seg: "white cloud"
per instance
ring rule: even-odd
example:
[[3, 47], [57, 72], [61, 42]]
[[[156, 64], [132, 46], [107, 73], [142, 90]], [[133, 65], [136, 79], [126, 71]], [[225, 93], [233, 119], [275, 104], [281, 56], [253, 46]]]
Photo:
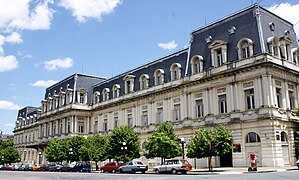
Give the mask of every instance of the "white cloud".
[[[297, 37], [299, 37], [299, 22], [298, 24], [299, 18], [299, 4], [296, 4], [292, 5], [289, 3], [282, 3], [280, 4], [276, 4], [268, 8], [268, 10], [274, 13], [292, 23], [295, 25], [294, 27]], [[295, 23], [298, 23], [296, 26]]]
[[48, 61], [45, 61], [44, 64], [45, 69], [49, 70], [50, 71], [57, 70], [58, 68], [67, 69], [73, 66], [73, 60], [70, 58], [68, 57], [64, 59], [56, 59]]
[[14, 44], [21, 44], [23, 41], [23, 39], [22, 39], [20, 34], [16, 32], [14, 32], [9, 35], [10, 36], [5, 37], [5, 42], [8, 42]]
[[46, 88], [58, 82], [59, 81], [51, 80], [45, 80], [47, 81], [43, 80], [37, 80], [39, 81], [34, 82], [36, 83], [30, 84], [31, 86], [40, 87], [45, 87]]
[[16, 126], [12, 123], [6, 123], [5, 126], [9, 127], [13, 127]]
[[81, 22], [86, 22], [89, 18], [93, 18], [99, 20], [101, 20], [102, 15], [111, 13], [118, 5], [122, 3], [122, 0], [61, 0], [59, 5], [72, 12], [72, 16], [74, 16], [78, 22], [83, 23]]
[[163, 49], [167, 50], [171, 50], [176, 48], [177, 46], [177, 45], [173, 39], [172, 41], [165, 43], [158, 43], [158, 46]]
[[11, 102], [3, 100], [0, 100], [0, 109], [5, 110], [18, 110], [22, 108], [22, 107]]
[[49, 7], [49, 4], [54, 4], [53, 0], [43, 0], [36, 3], [37, 1], [33, 2], [29, 0], [0, 0], [0, 29], [3, 29], [7, 31], [18, 30], [29, 30], [50, 29], [51, 21], [53, 17], [54, 10]]
[[15, 69], [18, 68], [19, 63], [16, 58], [16, 57], [12, 55], [8, 56], [1, 56], [0, 54], [0, 72], [10, 71]]

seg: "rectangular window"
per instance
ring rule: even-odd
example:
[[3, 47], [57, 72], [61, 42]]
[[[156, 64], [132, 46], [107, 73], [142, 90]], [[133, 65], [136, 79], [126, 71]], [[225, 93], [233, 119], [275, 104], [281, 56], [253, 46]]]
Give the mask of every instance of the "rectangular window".
[[80, 93], [80, 97], [79, 101], [82, 105], [85, 101], [85, 94], [84, 93]]
[[174, 104], [174, 120], [180, 120], [181, 119], [180, 110], [180, 104], [176, 104], [175, 106]]
[[78, 122], [78, 133], [84, 133], [84, 122]]
[[98, 121], [95, 121], [94, 126], [94, 131], [95, 133], [98, 132]]
[[249, 56], [249, 46], [247, 45], [248, 46], [243, 46], [242, 49], [242, 58], [248, 58]]
[[245, 90], [245, 94], [246, 108], [249, 109], [253, 109], [255, 108], [254, 95], [254, 89], [247, 89], [249, 90]]
[[117, 128], [118, 126], [118, 117], [116, 117], [118, 116], [114, 117], [114, 128]]
[[142, 114], [142, 125], [144, 126], [148, 125], [148, 112], [147, 111], [143, 111]]
[[217, 49], [216, 52], [217, 64], [218, 66], [222, 66], [223, 64], [222, 51], [221, 49]]
[[282, 98], [281, 89], [280, 88], [276, 88], [276, 92], [277, 106], [279, 108], [281, 108], [281, 102]]
[[197, 118], [202, 117], [204, 116], [203, 112], [204, 114], [204, 108], [203, 101], [201, 98], [200, 100], [196, 100], [196, 116]]
[[105, 119], [104, 120], [103, 127], [103, 131], [108, 131], [108, 122], [107, 121], [109, 120]]
[[127, 117], [127, 122], [129, 127], [132, 127], [133, 125], [133, 121], [132, 114], [128, 114]]
[[294, 92], [293, 91], [289, 91], [289, 96], [290, 110], [294, 110], [295, 108], [295, 99]]
[[157, 108], [157, 123], [159, 124], [163, 122], [163, 108], [161, 107], [162, 108]]
[[68, 131], [66, 132], [70, 133], [71, 131], [70, 121], [68, 121], [67, 125]]
[[220, 95], [218, 96], [219, 102], [218, 100], [219, 104], [219, 113], [227, 113], [227, 104], [226, 95]]

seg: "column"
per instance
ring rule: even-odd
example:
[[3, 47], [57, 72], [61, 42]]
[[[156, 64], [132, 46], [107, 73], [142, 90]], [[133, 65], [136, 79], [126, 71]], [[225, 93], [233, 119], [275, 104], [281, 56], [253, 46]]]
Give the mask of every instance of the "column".
[[39, 131], [38, 136], [39, 134], [38, 138], [41, 138], [42, 136], [42, 125], [41, 123], [38, 127], [38, 133]]
[[44, 123], [44, 137], [47, 137], [47, 123]]
[[268, 78], [267, 80], [267, 75], [262, 75], [262, 85], [263, 89], [264, 105], [266, 107], [268, 107], [270, 103], [269, 101], [270, 101], [269, 95], [270, 91], [268, 91], [269, 87]]
[[283, 109], [290, 109], [289, 93], [288, 82], [286, 79], [284, 83], [284, 87], [285, 101], [285, 108]]
[[270, 108], [272, 106], [274, 106], [274, 102], [273, 97], [274, 93], [273, 95], [273, 90], [275, 86], [275, 83], [273, 87], [273, 83], [272, 76], [270, 75], [268, 76], [269, 88], [269, 94], [270, 92], [269, 97]]
[[78, 133], [78, 117], [77, 116], [73, 116], [75, 117], [74, 128], [74, 133]]
[[[204, 111], [204, 116], [208, 114], [210, 114], [210, 109], [209, 94], [209, 90], [207, 87], [206, 91], [203, 92], [203, 97]], [[196, 112], [194, 114], [196, 117]]]
[[69, 128], [70, 133], [73, 133], [74, 131], [74, 116], [71, 116], [70, 119], [70, 130]]
[[235, 82], [234, 85], [235, 99], [235, 110], [238, 110], [239, 112], [240, 108], [239, 93], [239, 89], [238, 84], [240, 83]]
[[259, 106], [265, 105], [264, 104], [264, 100], [263, 102], [264, 99], [262, 91], [263, 93], [263, 89], [261, 77], [258, 77], [257, 79], [258, 83], [257, 88], [258, 94], [257, 98], [258, 96], [258, 101], [255, 102], [259, 102]]
[[234, 92], [234, 87], [233, 89], [234, 83], [230, 83], [229, 85], [229, 89], [228, 87], [230, 94], [229, 92], [230, 96], [230, 107], [231, 109], [229, 110], [234, 111], [235, 109], [235, 99], [234, 94], [237, 94], [235, 93]]
[[[53, 121], [51, 121], [50, 123], [49, 121], [50, 131], [48, 136], [53, 136], [54, 135], [53, 130]], [[46, 129], [46, 131], [47, 131], [47, 130]]]
[[181, 113], [181, 119], [183, 120], [187, 115], [186, 102], [187, 98], [185, 92], [184, 92], [180, 95], [180, 99], [181, 111], [180, 109]]
[[62, 121], [62, 132], [60, 133], [65, 134], [66, 133], [65, 129], [66, 131], [66, 118], [63, 118]]

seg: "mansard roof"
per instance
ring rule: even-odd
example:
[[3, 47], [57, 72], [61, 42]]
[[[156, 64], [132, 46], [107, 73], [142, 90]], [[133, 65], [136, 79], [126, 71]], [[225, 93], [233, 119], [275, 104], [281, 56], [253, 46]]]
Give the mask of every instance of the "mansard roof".
[[158, 69], [162, 69], [165, 73], [164, 77], [165, 81], [166, 82], [170, 81], [170, 68], [173, 63], [179, 63], [182, 67], [182, 75], [184, 75], [186, 64], [188, 53], [188, 48], [186, 48], [181, 50], [163, 57], [143, 65], [133, 69], [125, 72], [121, 74], [94, 85], [94, 89], [93, 92], [97, 91], [99, 92], [103, 92], [101, 91], [105, 88], [113, 89], [112, 88], [114, 84], [119, 84], [120, 86], [120, 95], [124, 95], [124, 78], [130, 76], [134, 78], [135, 79], [134, 84], [134, 90], [139, 90], [140, 88], [139, 77], [144, 74], [150, 75], [149, 76], [149, 87], [154, 86], [154, 72]]
[[37, 113], [40, 109], [36, 107], [28, 106], [26, 107], [25, 107], [21, 109], [18, 111], [18, 115], [17, 118], [22, 117], [20, 118], [25, 118], [30, 116], [31, 115], [33, 116], [34, 114], [38, 114]]

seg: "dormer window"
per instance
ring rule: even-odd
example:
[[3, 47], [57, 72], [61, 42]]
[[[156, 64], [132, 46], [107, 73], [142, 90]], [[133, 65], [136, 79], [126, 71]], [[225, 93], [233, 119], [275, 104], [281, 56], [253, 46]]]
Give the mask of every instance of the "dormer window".
[[191, 68], [192, 74], [197, 74], [203, 71], [203, 57], [199, 55], [194, 56], [191, 60]]
[[144, 75], [141, 75], [139, 80], [140, 82], [140, 90], [143, 90], [148, 88], [149, 86], [149, 76], [146, 74], [142, 74]]
[[80, 91], [79, 89], [78, 95], [78, 99], [80, 104], [87, 104], [87, 93], [85, 89], [81, 89]]
[[96, 91], [94, 93], [94, 104], [96, 104], [100, 102], [100, 92]]
[[175, 64], [172, 64], [170, 70], [171, 74], [171, 78], [172, 82], [173, 80], [177, 80], [181, 78], [181, 72], [182, 68], [181, 64], [177, 63], [173, 63]]
[[154, 73], [155, 85], [160, 85], [164, 83], [164, 74], [165, 74], [163, 69], [157, 69]]
[[280, 53], [279, 48], [280, 44], [278, 38], [274, 36], [273, 36], [269, 38], [268, 38], [267, 42], [268, 42], [269, 53], [274, 56], [278, 58], [280, 58]]
[[119, 84], [115, 84], [113, 87], [113, 98], [115, 98], [119, 97], [120, 91], [120, 85]]
[[247, 38], [245, 38], [241, 39], [238, 43], [238, 55], [239, 59], [243, 59], [248, 58], [252, 56], [253, 56], [253, 44], [252, 40]]
[[293, 61], [295, 64], [299, 64], [299, 48], [293, 48], [292, 51]]
[[126, 94], [130, 93], [134, 91], [134, 80], [135, 76], [131, 75], [126, 75], [123, 80], [124, 80], [125, 86], [125, 94]]
[[219, 40], [217, 40], [210, 44], [209, 47], [211, 50], [212, 66], [215, 67], [221, 66], [225, 63], [227, 62], [227, 43], [223, 41]]
[[281, 58], [288, 60], [291, 60], [291, 47], [290, 47], [293, 42], [293, 40], [288, 36], [284, 36], [280, 38], [280, 44]]
[[104, 88], [102, 93], [103, 97], [103, 101], [105, 101], [109, 100], [109, 95], [110, 91], [109, 88]]

